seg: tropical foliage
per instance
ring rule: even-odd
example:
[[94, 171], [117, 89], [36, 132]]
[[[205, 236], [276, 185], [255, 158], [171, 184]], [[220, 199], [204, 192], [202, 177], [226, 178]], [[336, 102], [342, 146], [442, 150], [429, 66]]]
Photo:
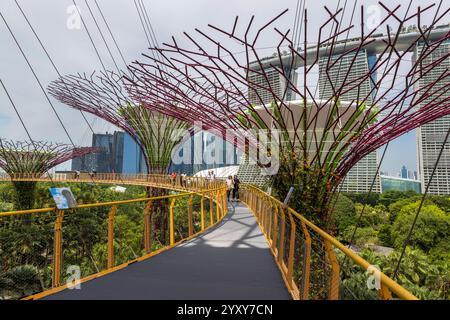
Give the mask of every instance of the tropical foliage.
[[[367, 194], [340, 194], [333, 213], [337, 236], [344, 244], [349, 242], [355, 230], [355, 223], [358, 227], [351, 245], [368, 261], [379, 268], [389, 276], [393, 276], [397, 266], [404, 244], [420, 202], [420, 196], [412, 192], [391, 191], [367, 198]], [[450, 299], [450, 216], [449, 197], [441, 196], [430, 196], [424, 203], [398, 269], [396, 280], [403, 286], [421, 299]], [[367, 289], [367, 275], [356, 265], [343, 256], [340, 256], [342, 279], [342, 294], [344, 298], [352, 299], [357, 298], [369, 299], [377, 297], [376, 291]], [[352, 202], [353, 198], [365, 203]]]
[[[30, 214], [25, 224], [21, 217], [0, 217], [0, 299], [18, 298], [51, 288], [54, 226], [56, 216], [54, 212], [39, 214]], [[103, 270], [107, 267], [107, 236], [109, 207], [92, 207], [65, 212], [62, 227], [63, 248], [62, 255], [62, 284], [71, 276], [70, 267], [75, 266], [80, 267], [81, 277], [85, 277]], [[118, 206], [114, 221], [114, 264], [118, 265], [144, 255], [144, 211], [145, 201]], [[124, 193], [115, 192], [109, 185], [81, 184], [54, 184], [52, 187], [70, 186], [79, 204], [133, 199], [146, 197], [148, 191], [145, 187], [127, 186]], [[164, 223], [167, 219], [170, 200], [153, 201], [153, 206], [157, 207], [152, 218], [151, 251], [166, 247], [169, 243], [169, 235], [161, 230], [168, 230], [167, 226], [161, 229], [154, 226]], [[189, 196], [177, 198], [174, 204], [174, 217], [175, 241], [188, 237], [189, 233], [187, 212]], [[0, 183], [0, 212], [12, 210], [15, 193], [13, 186], [8, 183]], [[53, 207], [54, 203], [48, 190], [50, 183], [39, 183], [36, 189], [36, 207]], [[200, 196], [192, 196], [193, 233], [201, 231], [200, 212]], [[210, 226], [211, 216], [215, 222], [215, 206], [210, 208], [209, 198], [204, 198], [205, 227]], [[151, 193], [159, 195], [172, 193], [165, 190], [152, 188]]]

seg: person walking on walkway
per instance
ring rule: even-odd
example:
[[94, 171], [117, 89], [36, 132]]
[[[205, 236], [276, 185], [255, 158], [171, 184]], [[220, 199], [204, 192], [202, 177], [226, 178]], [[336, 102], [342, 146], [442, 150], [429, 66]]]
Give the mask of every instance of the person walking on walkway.
[[232, 176], [228, 176], [227, 180], [226, 178], [227, 192], [227, 200], [230, 201], [231, 199], [230, 200], [232, 192], [232, 191], [234, 187], [233, 179]]
[[175, 187], [177, 176], [176, 172], [172, 172], [171, 177], [173, 187], [174, 185]]
[[236, 174], [233, 179], [233, 186], [232, 197], [235, 202], [239, 201], [239, 191], [240, 181], [237, 176]]

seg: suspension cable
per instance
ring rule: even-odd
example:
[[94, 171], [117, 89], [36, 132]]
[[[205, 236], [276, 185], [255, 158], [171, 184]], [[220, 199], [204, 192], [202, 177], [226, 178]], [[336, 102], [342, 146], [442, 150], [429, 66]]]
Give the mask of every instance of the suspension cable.
[[137, 12], [139, 16], [139, 19], [141, 23], [141, 25], [143, 29], [148, 42], [149, 46], [151, 46], [151, 42], [146, 28], [143, 20], [142, 19], [141, 14], [141, 10], [140, 10], [136, 1], [137, 0], [133, 0], [134, 2], [135, 7]]
[[0, 11], [0, 16], [4, 22], [8, 30], [26, 62], [28, 66], [35, 78], [40, 88], [43, 93], [56, 116], [58, 120], [65, 132], [69, 140], [74, 147], [75, 147], [75, 145], [72, 139], [65, 126], [60, 117], [43, 86], [33, 67], [29, 61], [21, 46], [18, 41], [6, 20], [2, 13]]
[[97, 0], [94, 0], [94, 2], [102, 18], [102, 19], [106, 26], [109, 33], [122, 60], [125, 66], [127, 66], [127, 63], [120, 48], [116, 39], [103, 13], [103, 12], [98, 3]]
[[108, 44], [98, 23], [92, 10], [91, 9], [90, 5], [89, 5], [87, 0], [84, 0], [85, 3], [97, 29], [101, 37], [110, 56], [120, 76], [121, 72], [112, 53]]
[[82, 16], [77, 4], [76, 4], [75, 0], [72, 0], [73, 3], [81, 20], [81, 21], [86, 32], [95, 51], [96, 55], [99, 60], [100, 64], [101, 64], [103, 69], [105, 72], [106, 75], [107, 73], [106, 68], [101, 57], [93, 39], [85, 22], [83, 16]]
[[[38, 35], [35, 30], [28, 18], [22, 9], [20, 5], [17, 0], [14, 0], [16, 4], [33, 33], [50, 62], [59, 77], [63, 77], [62, 76], [55, 64], [49, 53]], [[82, 110], [79, 110], [82, 116], [89, 128], [92, 133], [94, 133], [94, 132], [91, 125], [88, 121], [86, 117], [86, 116]]]

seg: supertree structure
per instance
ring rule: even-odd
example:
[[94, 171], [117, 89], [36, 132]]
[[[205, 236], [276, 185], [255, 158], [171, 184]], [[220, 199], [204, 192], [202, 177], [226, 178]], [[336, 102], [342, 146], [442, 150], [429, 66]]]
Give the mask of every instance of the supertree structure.
[[[0, 139], [0, 168], [6, 172], [11, 177], [15, 192], [15, 210], [21, 210], [32, 209], [35, 199], [36, 181], [22, 181], [33, 177], [38, 178], [42, 176], [52, 168], [71, 159], [95, 152], [98, 149], [87, 147], [75, 147], [66, 144], [37, 141], [13, 141]], [[17, 178], [21, 178], [19, 182]]]
[[145, 157], [148, 173], [167, 173], [171, 160], [171, 156], [174, 149], [183, 138], [183, 134], [188, 128], [188, 124], [184, 121], [165, 115], [154, 110], [150, 110], [134, 103], [128, 96], [122, 85], [121, 76], [110, 72], [106, 73], [102, 72], [99, 76], [94, 73], [90, 75], [82, 74], [65, 76], [52, 82], [48, 88], [50, 93], [61, 102], [73, 108], [90, 113], [113, 124], [127, 132], [139, 145]]
[[[344, 10], [338, 8], [335, 12], [325, 7], [327, 19], [317, 30], [317, 38], [312, 39], [307, 9], [302, 13], [302, 32], [280, 30], [279, 23], [285, 17], [286, 10], [260, 27], [255, 27], [254, 16], [245, 26], [240, 26], [238, 16], [227, 30], [209, 24], [207, 30], [196, 29], [194, 34], [184, 33], [183, 43], [191, 43], [183, 47], [173, 36], [172, 42], [150, 49], [152, 54], [143, 54], [144, 58], [133, 63], [129, 68], [133, 76], [125, 77], [126, 88], [136, 102], [150, 109], [193, 123], [201, 121], [204, 129], [214, 129], [225, 139], [236, 144], [236, 135], [247, 142], [240, 146], [248, 153], [248, 144], [263, 145], [271, 159], [279, 162], [278, 174], [273, 175], [272, 184], [279, 197], [284, 199], [289, 188], [294, 187], [295, 194], [291, 203], [296, 209], [325, 227], [329, 227], [329, 216], [335, 193], [348, 172], [359, 160], [402, 134], [450, 113], [449, 67], [437, 69], [440, 64], [449, 60], [450, 52], [440, 51], [441, 45], [450, 39], [450, 33], [435, 28], [450, 10], [433, 5], [415, 10], [408, 9], [400, 15], [399, 5], [392, 9], [379, 2], [379, 7], [383, 13], [375, 26], [366, 32], [364, 9], [353, 11], [351, 19], [343, 19]], [[378, 51], [365, 71], [353, 72], [358, 60], [370, 50]], [[279, 158], [273, 148], [260, 137], [268, 131], [279, 135]], [[269, 38], [276, 52], [272, 57], [263, 58], [258, 48], [266, 45]], [[408, 43], [402, 40], [406, 24], [418, 21], [415, 33], [408, 35]], [[324, 81], [315, 88], [311, 84], [317, 77], [317, 65]], [[432, 15], [433, 19], [428, 26], [420, 26], [424, 14]], [[426, 58], [439, 52], [439, 58], [426, 63]], [[412, 62], [406, 63], [410, 51], [415, 51]], [[361, 25], [361, 30], [354, 31], [354, 25]], [[237, 45], [240, 49], [239, 54], [232, 51]], [[420, 81], [432, 75], [432, 81]], [[382, 29], [387, 30], [387, 35], [379, 34]], [[262, 166], [261, 159], [257, 156], [256, 161]], [[235, 135], [227, 134], [232, 129]], [[299, 73], [297, 82], [296, 69]]]
[[[63, 103], [75, 109], [90, 113], [113, 124], [127, 132], [136, 142], [140, 147], [144, 155], [148, 173], [157, 174], [167, 174], [171, 162], [172, 154], [188, 132], [188, 123], [182, 120], [168, 116], [155, 110], [151, 110], [133, 102], [129, 97], [122, 83], [122, 76], [111, 72], [98, 74], [92, 73], [91, 75], [81, 74], [64, 76], [52, 82], [48, 89], [51, 95]], [[166, 237], [168, 225], [167, 216], [163, 211], [167, 206], [163, 203], [156, 201], [152, 208], [152, 213], [159, 212], [155, 219], [155, 233], [159, 232]], [[146, 189], [148, 196], [159, 196], [167, 194], [167, 190], [159, 188], [149, 188]]]

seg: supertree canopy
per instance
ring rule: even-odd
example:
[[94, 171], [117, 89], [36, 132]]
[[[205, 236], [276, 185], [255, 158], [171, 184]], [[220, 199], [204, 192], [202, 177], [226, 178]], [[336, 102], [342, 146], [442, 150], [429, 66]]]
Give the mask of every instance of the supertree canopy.
[[[367, 31], [363, 7], [360, 13], [354, 7], [350, 20], [342, 8], [333, 11], [325, 7], [326, 20], [317, 30], [310, 30], [307, 9], [302, 14], [303, 19], [298, 21], [301, 31], [284, 30], [279, 26], [287, 10], [257, 28], [254, 17], [242, 27], [237, 17], [227, 30], [209, 24], [207, 30], [196, 29], [194, 34], [184, 34], [183, 43], [190, 43], [183, 48], [176, 39], [160, 48], [150, 48], [152, 54], [144, 54], [143, 60], [133, 63], [129, 68], [133, 76], [125, 77], [126, 87], [132, 98], [145, 107], [192, 123], [202, 121], [203, 129], [215, 129], [226, 139], [230, 139], [226, 131], [247, 132], [252, 128], [253, 141], [263, 140], [259, 137], [265, 130], [279, 134], [279, 170], [271, 181], [280, 198], [284, 198], [289, 188], [294, 186], [296, 195], [291, 202], [296, 209], [326, 227], [335, 193], [348, 172], [359, 160], [397, 137], [426, 123], [450, 114], [450, 72], [448, 66], [450, 52], [440, 49], [450, 38], [450, 32], [442, 32], [438, 25], [450, 11], [440, 12], [440, 6], [433, 5], [415, 10], [409, 7], [401, 14], [398, 6], [392, 9], [379, 2], [381, 13], [378, 22]], [[258, 48], [266, 46], [269, 40], [277, 52], [271, 57], [263, 58]], [[429, 26], [421, 26], [421, 18], [425, 14], [434, 16]], [[407, 24], [416, 23], [415, 31], [404, 35]], [[272, 159], [277, 156], [267, 143], [263, 143]], [[318, 85], [310, 84], [317, 82], [317, 71], [320, 79]], [[361, 30], [355, 30], [354, 25], [361, 26]], [[370, 63], [360, 64], [363, 58]], [[248, 145], [243, 147], [247, 153]]]
[[171, 162], [171, 156], [174, 149], [181, 141], [188, 126], [187, 122], [143, 107], [133, 103], [122, 86], [122, 81], [119, 75], [110, 72], [107, 74], [103, 73], [99, 76], [82, 74], [65, 76], [51, 83], [48, 91], [57, 99], [73, 108], [93, 114], [121, 128], [133, 137], [144, 152], [148, 173], [166, 173]]
[[[99, 75], [92, 74], [88, 76], [83, 74], [64, 76], [52, 82], [49, 87], [50, 94], [63, 103], [75, 109], [90, 113], [115, 125], [131, 135], [140, 147], [145, 157], [148, 173], [157, 174], [166, 174], [171, 164], [172, 154], [176, 148], [188, 134], [188, 123], [184, 121], [144, 107], [139, 104], [135, 104], [129, 97], [123, 85], [121, 76], [111, 72], [105, 73], [103, 72]], [[162, 243], [168, 242], [168, 216], [165, 211], [168, 206], [166, 198], [153, 202], [150, 213], [155, 227], [149, 231], [155, 235], [151, 238]], [[162, 196], [168, 193], [166, 189], [148, 187], [147, 196]]]
[[18, 181], [14, 179], [39, 178], [52, 168], [71, 159], [85, 155], [96, 151], [96, 148], [83, 147], [75, 148], [71, 145], [55, 143], [34, 141], [11, 141], [0, 139], [0, 168], [4, 170], [11, 178], [16, 193], [15, 206], [17, 210], [23, 210], [30, 209], [34, 206], [36, 181]]

